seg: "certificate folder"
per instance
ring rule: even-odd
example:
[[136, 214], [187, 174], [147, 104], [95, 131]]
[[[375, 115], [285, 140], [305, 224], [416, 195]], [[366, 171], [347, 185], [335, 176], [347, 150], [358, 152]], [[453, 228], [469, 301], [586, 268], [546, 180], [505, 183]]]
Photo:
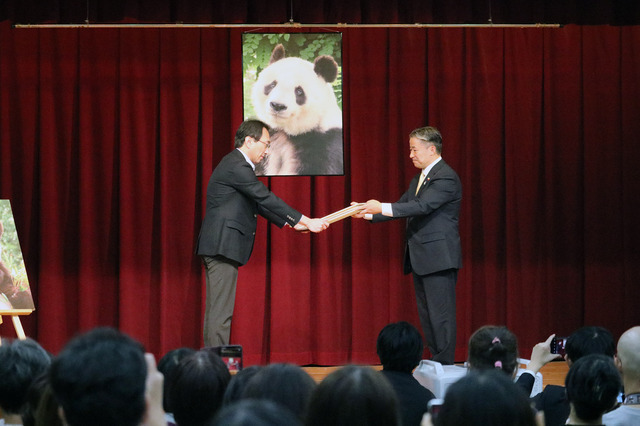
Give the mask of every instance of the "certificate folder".
[[335, 212], [328, 215], [322, 218], [330, 223], [336, 222], [352, 216], [356, 214], [363, 209], [365, 203], [359, 203], [347, 207]]

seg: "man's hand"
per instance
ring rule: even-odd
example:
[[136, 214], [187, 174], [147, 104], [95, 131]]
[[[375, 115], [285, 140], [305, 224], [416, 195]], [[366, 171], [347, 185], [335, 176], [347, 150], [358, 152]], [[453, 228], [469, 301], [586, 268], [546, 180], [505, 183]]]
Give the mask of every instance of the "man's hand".
[[545, 342], [541, 342], [537, 344], [533, 347], [531, 355], [531, 359], [528, 365], [527, 364], [527, 369], [533, 371], [537, 373], [541, 368], [549, 362], [556, 359], [562, 358], [561, 355], [551, 353], [550, 344], [555, 334], [551, 334]]
[[146, 408], [142, 424], [144, 426], [165, 426], [167, 421], [163, 418], [165, 413], [162, 406], [163, 400], [163, 392], [164, 376], [157, 370], [154, 355], [146, 352], [145, 359], [147, 366], [147, 373], [145, 397], [145, 402]]
[[306, 225], [302, 225], [300, 222], [293, 227], [297, 232], [306, 233], [310, 232]]
[[326, 220], [317, 218], [312, 219], [307, 217], [303, 215], [299, 222], [294, 227], [295, 230], [301, 232], [312, 231], [310, 232], [318, 233], [328, 228], [330, 224]]
[[[359, 211], [359, 212], [351, 216], [354, 218], [364, 218], [364, 214], [362, 210]], [[360, 203], [353, 201], [349, 204], [352, 206]]]
[[359, 213], [357, 214], [378, 214], [382, 212], [381, 202], [377, 200], [368, 200], [365, 204], [363, 210]]

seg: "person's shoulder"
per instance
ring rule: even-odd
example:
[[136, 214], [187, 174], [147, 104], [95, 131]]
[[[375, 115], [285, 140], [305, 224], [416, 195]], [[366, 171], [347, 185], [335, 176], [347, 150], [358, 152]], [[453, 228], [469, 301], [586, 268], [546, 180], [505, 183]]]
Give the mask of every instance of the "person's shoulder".
[[457, 173], [453, 167], [446, 162], [443, 157], [434, 167], [434, 169], [438, 167], [440, 168], [442, 173], [445, 174], [449, 174], [453, 175], [458, 176]]
[[[640, 424], [640, 408], [635, 408], [630, 406], [624, 405], [620, 405], [619, 407], [613, 410], [608, 412], [603, 415], [603, 423], [612, 426], [629, 424]], [[628, 422], [633, 421], [633, 423]]]
[[381, 373], [394, 385], [412, 389], [412, 392], [416, 392], [420, 394], [428, 399], [434, 398], [432, 391], [422, 385], [412, 374], [396, 371], [385, 370], [381, 370]]
[[221, 173], [234, 173], [250, 172], [254, 175], [253, 170], [250, 165], [247, 161], [244, 156], [238, 149], [234, 149], [223, 157], [215, 168], [214, 173], [220, 174]]

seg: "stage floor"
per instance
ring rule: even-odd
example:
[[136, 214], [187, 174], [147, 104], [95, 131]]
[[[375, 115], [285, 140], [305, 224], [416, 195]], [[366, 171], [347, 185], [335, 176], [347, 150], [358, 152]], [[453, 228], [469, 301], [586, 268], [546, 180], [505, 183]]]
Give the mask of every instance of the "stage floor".
[[[544, 366], [540, 371], [543, 376], [543, 387], [549, 384], [564, 386], [564, 381], [568, 368], [566, 361], [553, 361]], [[325, 377], [340, 366], [308, 366], [303, 368], [319, 383]], [[383, 367], [379, 365], [373, 365], [372, 368], [379, 370]]]

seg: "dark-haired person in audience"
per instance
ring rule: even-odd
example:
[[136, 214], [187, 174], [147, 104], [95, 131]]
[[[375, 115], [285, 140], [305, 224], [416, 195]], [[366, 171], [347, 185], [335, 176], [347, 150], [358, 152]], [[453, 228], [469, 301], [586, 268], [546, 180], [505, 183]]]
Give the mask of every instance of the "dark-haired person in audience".
[[378, 425], [391, 426], [401, 425], [400, 416], [396, 394], [393, 388], [386, 378], [370, 367], [347, 365], [336, 370], [325, 377], [315, 390], [311, 398], [306, 422], [306, 426], [374, 426]]
[[[510, 377], [515, 378], [518, 371], [518, 344], [516, 336], [506, 327], [489, 325], [479, 328], [469, 339], [468, 365], [470, 370], [490, 370], [497, 369], [502, 371]], [[526, 369], [517, 380], [518, 384], [528, 396], [531, 392], [535, 381], [535, 376], [542, 367], [552, 360], [561, 357], [556, 354], [552, 354], [550, 350], [550, 342], [555, 335], [551, 335], [546, 341], [536, 344], [532, 349], [530, 361]]]
[[569, 418], [566, 424], [571, 425], [602, 425], [602, 416], [616, 404], [618, 394], [621, 387], [621, 379], [611, 357], [597, 354], [583, 356], [571, 366], [565, 379], [566, 393], [571, 407]]
[[377, 353], [383, 368], [381, 372], [389, 381], [396, 392], [400, 408], [403, 426], [419, 425], [427, 408], [428, 401], [434, 398], [433, 392], [422, 386], [413, 376], [412, 372], [421, 360], [423, 351], [423, 344], [420, 332], [408, 322], [402, 321], [386, 325], [380, 332], [377, 339]]
[[[568, 337], [566, 342], [565, 349], [566, 352], [564, 357], [569, 367], [583, 357], [592, 354], [597, 354], [604, 355], [613, 360], [615, 353], [615, 342], [611, 333], [606, 329], [602, 327], [592, 326], [586, 326], [577, 330]], [[545, 421], [547, 426], [561, 426], [565, 423], [570, 413], [570, 406], [567, 398], [565, 386], [547, 385], [542, 392], [533, 398], [536, 409], [545, 413]]]
[[2, 339], [0, 350], [0, 425], [23, 425], [21, 415], [27, 404], [27, 397], [28, 391], [35, 379], [47, 371], [51, 362], [49, 354], [35, 341], [31, 339], [22, 340]]
[[603, 422], [609, 426], [625, 426], [640, 425], [640, 326], [636, 326], [629, 329], [623, 333], [618, 342], [617, 349], [617, 353], [614, 358], [616, 366], [622, 377], [625, 398], [621, 406], [603, 416]]
[[208, 349], [202, 349], [183, 358], [174, 369], [171, 375], [170, 385], [167, 390], [167, 401], [170, 408], [178, 425], [183, 426], [199, 426], [210, 425], [215, 415], [221, 406], [224, 393], [230, 380], [230, 373], [219, 355]]
[[241, 398], [268, 399], [280, 404], [292, 411], [301, 421], [305, 418], [311, 396], [316, 387], [316, 383], [306, 371], [297, 365], [285, 363], [275, 363], [262, 368], [248, 381]]
[[263, 367], [259, 365], [253, 365], [244, 368], [232, 376], [223, 397], [223, 406], [229, 405], [241, 399], [247, 384]]
[[53, 396], [49, 378], [48, 370], [47, 370], [34, 379], [27, 393], [27, 400], [22, 416], [24, 426], [36, 426], [40, 425], [47, 426], [62, 426], [62, 422], [58, 415], [58, 405]]
[[176, 367], [183, 358], [196, 352], [195, 348], [181, 347], [169, 351], [158, 361], [157, 368], [159, 372], [163, 374], [164, 378], [163, 395], [163, 407], [168, 426], [175, 425], [175, 420], [173, 414], [173, 410], [171, 409], [167, 400], [168, 389], [172, 381], [171, 376]]
[[163, 375], [157, 371], [153, 355], [145, 354], [141, 344], [130, 337], [114, 329], [105, 327], [94, 329], [69, 341], [52, 363], [50, 371], [50, 379], [54, 395], [60, 406], [60, 414], [64, 424], [71, 426], [109, 426], [113, 425], [126, 426], [148, 425], [155, 426], [166, 424], [162, 407], [162, 389]]
[[303, 426], [302, 421], [287, 408], [271, 400], [265, 399], [245, 399], [236, 401], [221, 409], [214, 419], [213, 426]]
[[498, 371], [488, 370], [472, 371], [449, 386], [446, 392], [443, 404], [435, 418], [427, 414], [423, 422], [423, 426], [544, 426], [541, 416], [537, 418], [529, 403], [529, 399], [508, 376]]

